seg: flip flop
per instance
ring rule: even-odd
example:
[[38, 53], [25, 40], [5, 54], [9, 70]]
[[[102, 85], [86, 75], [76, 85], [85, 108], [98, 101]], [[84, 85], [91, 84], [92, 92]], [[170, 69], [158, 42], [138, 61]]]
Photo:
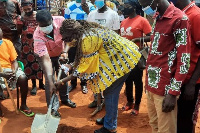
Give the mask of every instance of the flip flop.
[[25, 116], [30, 117], [34, 116], [34, 114], [30, 109], [26, 110], [21, 110], [20, 108], [20, 112], [22, 112]]

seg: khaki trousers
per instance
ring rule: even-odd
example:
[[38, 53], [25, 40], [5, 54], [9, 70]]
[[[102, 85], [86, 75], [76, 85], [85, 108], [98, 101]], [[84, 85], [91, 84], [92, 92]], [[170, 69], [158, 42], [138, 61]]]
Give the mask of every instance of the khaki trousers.
[[175, 109], [168, 113], [162, 112], [162, 107], [163, 99], [166, 97], [164, 96], [157, 95], [151, 92], [147, 91], [147, 102], [148, 114], [150, 119], [149, 123], [152, 128], [152, 133], [176, 133], [177, 129], [177, 102], [175, 108]]

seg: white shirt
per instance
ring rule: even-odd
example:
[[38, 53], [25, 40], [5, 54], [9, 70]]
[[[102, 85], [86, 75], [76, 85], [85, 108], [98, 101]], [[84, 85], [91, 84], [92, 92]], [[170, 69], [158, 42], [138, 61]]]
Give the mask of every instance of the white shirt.
[[118, 16], [120, 17], [119, 18], [120, 22], [121, 22], [125, 19], [123, 14]]
[[120, 28], [120, 24], [119, 17], [117, 13], [118, 12], [116, 12], [111, 9], [107, 7], [108, 8], [107, 11], [106, 11], [103, 13], [99, 13], [98, 10], [95, 10], [89, 13], [87, 20], [87, 21], [91, 22], [95, 22], [112, 30], [119, 30]]

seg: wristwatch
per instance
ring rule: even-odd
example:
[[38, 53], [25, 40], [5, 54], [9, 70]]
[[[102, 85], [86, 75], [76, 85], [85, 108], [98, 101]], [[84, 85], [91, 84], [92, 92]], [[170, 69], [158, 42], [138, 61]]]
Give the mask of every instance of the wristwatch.
[[60, 79], [61, 85], [64, 85], [65, 84], [62, 79], [61, 81]]

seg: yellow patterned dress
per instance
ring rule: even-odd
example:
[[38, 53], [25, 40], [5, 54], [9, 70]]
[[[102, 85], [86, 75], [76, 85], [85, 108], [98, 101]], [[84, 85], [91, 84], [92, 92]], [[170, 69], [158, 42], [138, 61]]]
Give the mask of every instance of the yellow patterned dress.
[[105, 29], [96, 29], [97, 33], [90, 33], [90, 35], [84, 35], [82, 41], [82, 45], [83, 57], [82, 57], [78, 66], [74, 72], [72, 76], [76, 76], [81, 79], [85, 79], [88, 80], [88, 84], [91, 89], [92, 89], [94, 93], [98, 93], [103, 91], [108, 87], [115, 81], [126, 74], [130, 72], [135, 66], [138, 62], [141, 56], [141, 55], [138, 50], [138, 48], [136, 44], [120, 36], [116, 33], [113, 31]]

